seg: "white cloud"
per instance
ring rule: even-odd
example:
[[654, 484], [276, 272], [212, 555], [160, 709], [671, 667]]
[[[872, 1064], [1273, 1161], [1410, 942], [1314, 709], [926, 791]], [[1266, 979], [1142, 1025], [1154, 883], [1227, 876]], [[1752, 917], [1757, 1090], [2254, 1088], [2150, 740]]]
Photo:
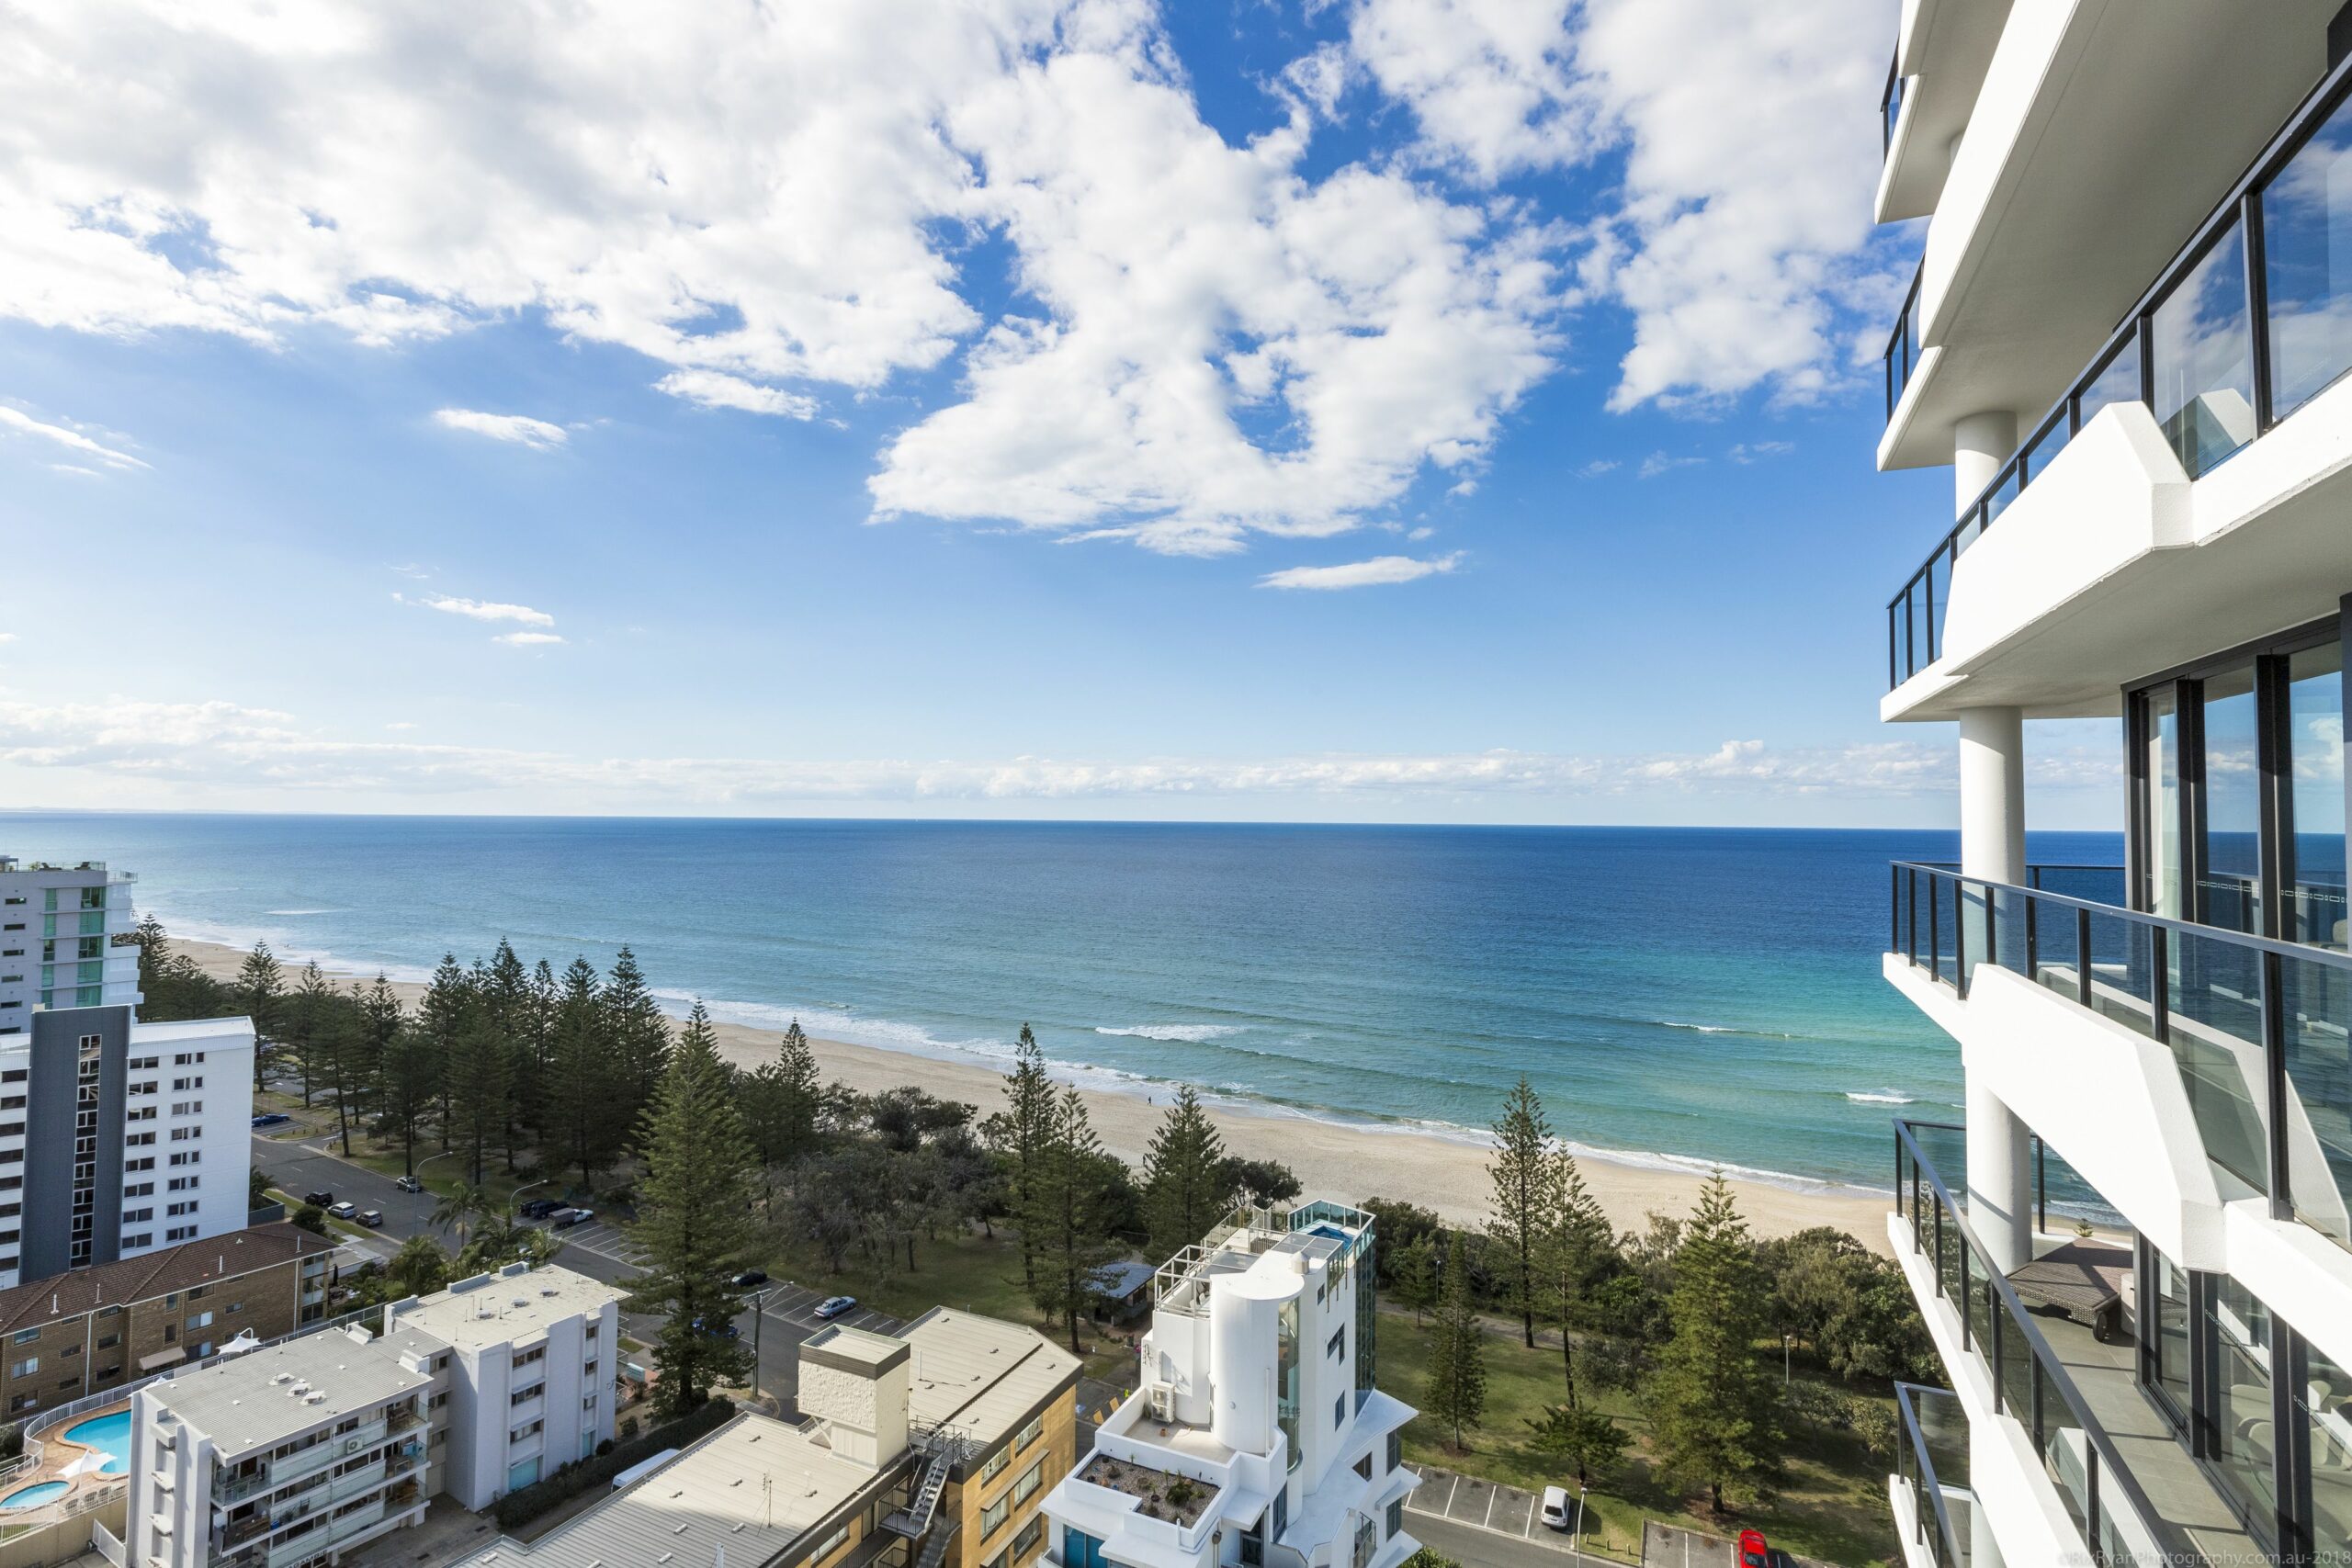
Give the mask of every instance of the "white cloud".
[[1622, 466], [1619, 460], [1611, 458], [1597, 458], [1589, 461], [1575, 470], [1576, 477], [1581, 479], [1594, 479], [1613, 471]]
[[[1275, 795], [1333, 798], [1369, 795], [1430, 797], [1496, 794], [1556, 797], [1713, 795], [1947, 796], [1957, 787], [1951, 748], [1917, 741], [1782, 750], [1752, 739], [1727, 740], [1710, 752], [1579, 755], [1495, 750], [1474, 752], [1295, 755], [1252, 759], [1082, 760], [1027, 756], [991, 761], [818, 761], [695, 757], [579, 757], [512, 748], [339, 739], [283, 713], [225, 702], [178, 705], [127, 699], [54, 705], [0, 696], [0, 767], [71, 774], [74, 789], [106, 784], [112, 798], [183, 798], [187, 788], [243, 789], [277, 797], [484, 794], [555, 806], [582, 803], [645, 807], [760, 808], [811, 801], [1049, 800]], [[2029, 755], [2029, 780], [2038, 787], [2112, 788], [2118, 766], [2112, 746]]]
[[1734, 6], [1702, 0], [1353, 0], [1350, 48], [1384, 89], [1413, 109], [1424, 154], [1485, 181], [1590, 165], [1601, 153], [1623, 154], [1623, 186], [1594, 225], [1578, 276], [1593, 297], [1614, 299], [1633, 314], [1634, 343], [1622, 362], [1611, 406], [1717, 401], [1763, 383], [1790, 400], [1820, 397], [1839, 379], [1855, 315], [1888, 306], [1889, 263], [1873, 250], [1871, 203], [1880, 148], [1854, 118], [1881, 87], [1891, 17], [1883, 0], [1789, 0], [1789, 4]]
[[552, 627], [555, 618], [549, 614], [521, 604], [481, 601], [436, 593], [413, 600], [395, 592], [395, 601], [483, 622], [514, 622], [527, 626]]
[[1638, 467], [1637, 477], [1644, 480], [1682, 468], [1702, 465], [1708, 460], [1702, 457], [1686, 455], [1671, 456], [1662, 451], [1656, 451], [1645, 457]]
[[1341, 565], [1290, 568], [1261, 577], [1259, 586], [1287, 590], [1329, 591], [1408, 582], [1435, 574], [1451, 573], [1462, 560], [1460, 551], [1429, 559], [1400, 556], [1386, 556]]
[[807, 421], [815, 417], [820, 407], [814, 399], [760, 385], [723, 372], [698, 370], [673, 372], [654, 384], [658, 389], [707, 407], [731, 409]]
[[496, 635], [492, 641], [517, 647], [529, 647], [564, 644], [566, 640], [562, 636], [551, 633], [521, 631]]
[[1726, 457], [1732, 463], [1746, 466], [1764, 457], [1788, 455], [1795, 450], [1792, 443], [1780, 440], [1765, 440], [1757, 442], [1736, 444], [1727, 450]]
[[[13, 432], [47, 441], [84, 454], [117, 469], [149, 468], [150, 465], [126, 453], [106, 446], [77, 430], [40, 421], [14, 407], [0, 402], [0, 432]], [[51, 464], [62, 470], [93, 475], [96, 471], [80, 465]]]
[[14, 643], [17, 638], [17, 634], [11, 632], [0, 632], [0, 644]]
[[548, 450], [566, 444], [569, 436], [561, 426], [528, 416], [450, 408], [443, 408], [433, 414], [435, 423], [446, 428], [480, 434], [498, 441], [522, 445], [536, 450]]

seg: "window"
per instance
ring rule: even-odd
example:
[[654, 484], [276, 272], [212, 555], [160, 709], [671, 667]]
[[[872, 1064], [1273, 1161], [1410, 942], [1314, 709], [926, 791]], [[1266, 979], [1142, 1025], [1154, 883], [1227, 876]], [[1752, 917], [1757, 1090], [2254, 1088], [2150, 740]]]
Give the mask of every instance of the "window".
[[848, 1526], [844, 1524], [836, 1528], [815, 1551], [810, 1559], [811, 1564], [820, 1562], [846, 1543], [848, 1536]]
[[40, 1368], [40, 1360], [38, 1357], [25, 1359], [11, 1364], [9, 1370], [10, 1378], [22, 1378], [36, 1374]]
[[1372, 1457], [1368, 1453], [1358, 1460], [1351, 1467], [1361, 1479], [1368, 1480], [1372, 1479]]
[[1042, 1483], [1044, 1462], [1042, 1459], [1037, 1464], [1034, 1465], [1017, 1480], [1011, 1495], [1012, 1501], [1016, 1506], [1024, 1503], [1038, 1491]]
[[510, 1407], [521, 1405], [541, 1396], [544, 1392], [544, 1382], [533, 1383], [527, 1387], [514, 1391], [510, 1395]]
[[17, 1331], [12, 1336], [12, 1343], [17, 1345], [34, 1343], [39, 1339], [40, 1329], [38, 1326]]
[[1064, 1526], [1063, 1568], [1103, 1568], [1104, 1560], [1101, 1554], [1102, 1540], [1069, 1526]]
[[980, 1471], [978, 1480], [983, 1483], [992, 1481], [1008, 1467], [1012, 1454], [1011, 1445], [1007, 1445], [994, 1452], [985, 1462]]
[[1327, 1344], [1327, 1359], [1345, 1359], [1346, 1329], [1344, 1325], [1333, 1333]]
[[1043, 1516], [1032, 1516], [1016, 1536], [1012, 1548], [1012, 1562], [1016, 1564], [1031, 1554], [1042, 1541], [1046, 1528], [1046, 1521]]
[[1387, 1504], [1385, 1531], [1385, 1538], [1392, 1539], [1403, 1531], [1403, 1499], [1399, 1498]]
[[1401, 1430], [1393, 1430], [1386, 1437], [1385, 1471], [1392, 1472], [1398, 1468], [1401, 1461]]
[[1016, 1451], [1024, 1450], [1042, 1436], [1044, 1417], [1042, 1412], [1019, 1430], [1013, 1446]]
[[981, 1522], [981, 1535], [983, 1541], [989, 1539], [1006, 1523], [1010, 1513], [1011, 1500], [1008, 1496], [1000, 1498], [984, 1508]]
[[536, 1419], [510, 1430], [510, 1442], [521, 1442], [539, 1434], [543, 1430], [544, 1421]]
[[1343, 1393], [1335, 1399], [1334, 1411], [1334, 1429], [1338, 1428], [1344, 1425], [1347, 1409], [1347, 1395]]

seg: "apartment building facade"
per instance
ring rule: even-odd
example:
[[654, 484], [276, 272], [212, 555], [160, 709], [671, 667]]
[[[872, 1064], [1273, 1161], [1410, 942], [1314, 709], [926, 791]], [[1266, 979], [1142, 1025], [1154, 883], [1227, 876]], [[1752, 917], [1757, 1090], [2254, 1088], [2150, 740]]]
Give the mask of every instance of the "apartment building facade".
[[12, 1421], [146, 1377], [181, 1362], [204, 1359], [242, 1335], [257, 1341], [278, 1338], [323, 1317], [335, 1244], [288, 1224], [277, 1224], [174, 1247], [0, 1291], [0, 1343], [6, 1346], [5, 1365], [0, 1365], [0, 1410]]
[[94, 861], [65, 866], [0, 856], [0, 1042], [29, 1031], [31, 1015], [41, 1009], [137, 1004], [140, 1000], [136, 949], [114, 942], [135, 927], [130, 894], [135, 878]]
[[[1921, 265], [1887, 344], [1882, 468], [1952, 466], [1956, 518], [1889, 603], [1886, 721], [1957, 726], [1960, 863], [1893, 866], [1884, 976], [1961, 1044], [1965, 1123], [1896, 1122], [1892, 1236], [1945, 1363], [1951, 1390], [1900, 1389], [1905, 1439], [1889, 1497], [1914, 1563], [2327, 1562], [2352, 1551], [2352, 964], [2346, 951], [2345, 711], [2352, 627], [2352, 19], [2337, 0], [2223, 7], [2178, 0], [1910, 0], [1887, 78], [1879, 216], [1927, 220]], [[2025, 737], [2036, 720], [2118, 720], [2125, 848], [2116, 865], [2041, 864], [2029, 858]]]
[[1373, 1216], [1338, 1204], [1314, 1203], [1293, 1209], [1247, 1209], [1159, 1269], [1150, 1330], [1141, 1344], [1141, 1386], [1098, 1428], [1087, 1463], [1057, 1483], [1045, 1503], [1049, 1558], [1059, 1568], [1395, 1568], [1419, 1548], [1404, 1526], [1404, 1504], [1419, 1479], [1400, 1463], [1400, 1432], [1416, 1412], [1374, 1387], [1375, 1319]]

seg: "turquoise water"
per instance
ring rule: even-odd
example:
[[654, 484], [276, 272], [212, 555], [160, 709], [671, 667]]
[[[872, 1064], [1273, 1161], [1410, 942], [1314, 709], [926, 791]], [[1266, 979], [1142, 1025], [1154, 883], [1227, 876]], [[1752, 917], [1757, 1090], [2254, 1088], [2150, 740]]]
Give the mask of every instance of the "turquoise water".
[[[1891, 1111], [1949, 1118], [1960, 1095], [1956, 1048], [1882, 981], [1890, 859], [1951, 859], [1956, 836], [1934, 831], [1406, 828], [17, 814], [0, 818], [0, 852], [106, 861], [139, 873], [136, 898], [176, 932], [420, 979], [446, 949], [469, 959], [507, 935], [526, 959], [608, 961], [626, 941], [672, 1005], [700, 995], [718, 1018], [778, 1028], [795, 1015], [818, 1035], [998, 1066], [1025, 1019], [1068, 1077], [1161, 1098], [1176, 1079], [1281, 1114], [1475, 1135], [1521, 1072], [1532, 1077], [1562, 1133], [1578, 1144], [1655, 1165], [1724, 1165], [1789, 1179], [1886, 1184]], [[2036, 835], [2034, 859], [2112, 863], [2120, 858], [2116, 834]]]
[[65, 1430], [62, 1436], [66, 1441], [80, 1444], [107, 1454], [109, 1460], [100, 1468], [103, 1474], [119, 1474], [126, 1471], [131, 1438], [131, 1413], [127, 1409], [82, 1422]]
[[50, 1481], [17, 1490], [0, 1498], [0, 1509], [13, 1509], [28, 1508], [51, 1501], [64, 1494], [69, 1488], [70, 1483], [64, 1481]]

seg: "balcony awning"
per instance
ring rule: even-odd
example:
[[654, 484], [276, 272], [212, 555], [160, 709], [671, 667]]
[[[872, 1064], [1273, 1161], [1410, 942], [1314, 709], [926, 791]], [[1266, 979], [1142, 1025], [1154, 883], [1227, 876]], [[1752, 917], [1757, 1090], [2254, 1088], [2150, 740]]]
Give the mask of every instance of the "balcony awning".
[[175, 1364], [187, 1359], [185, 1347], [175, 1347], [141, 1358], [139, 1362], [140, 1370], [143, 1372]]

